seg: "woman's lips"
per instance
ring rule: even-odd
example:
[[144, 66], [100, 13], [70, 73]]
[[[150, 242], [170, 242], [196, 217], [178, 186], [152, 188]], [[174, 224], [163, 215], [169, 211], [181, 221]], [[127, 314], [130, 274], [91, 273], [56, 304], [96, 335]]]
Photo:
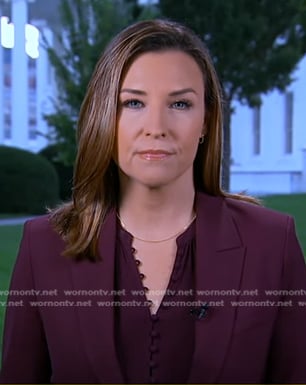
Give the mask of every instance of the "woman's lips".
[[148, 160], [162, 160], [170, 157], [174, 153], [164, 150], [154, 150], [148, 149], [150, 150], [146, 150], [138, 152], [139, 156], [143, 159]]

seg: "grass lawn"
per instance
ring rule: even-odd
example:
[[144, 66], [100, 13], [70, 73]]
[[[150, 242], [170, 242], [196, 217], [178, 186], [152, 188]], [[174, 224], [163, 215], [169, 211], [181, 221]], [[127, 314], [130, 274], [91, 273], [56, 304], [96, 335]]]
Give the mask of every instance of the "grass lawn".
[[264, 206], [292, 215], [294, 217], [296, 226], [297, 233], [306, 258], [306, 194], [292, 194], [290, 195], [279, 195], [263, 197], [262, 198]]
[[[294, 194], [290, 195], [282, 195], [262, 197], [262, 199], [264, 206], [286, 213], [291, 214], [295, 219], [297, 231], [305, 256], [306, 256], [306, 194]], [[5, 300], [4, 296], [1, 296], [1, 290], [6, 290], [8, 287], [11, 274], [22, 232], [22, 225], [16, 226], [0, 226], [0, 302]], [[0, 306], [0, 358], [1, 356], [1, 346], [4, 314], [5, 310], [5, 306]]]
[[22, 233], [22, 225], [18, 225], [14, 226], [0, 226], [0, 275], [2, 279], [0, 281], [0, 290], [7, 288], [9, 279], [9, 274], [10, 276], [12, 270], [13, 264], [15, 260], [18, 248]]
[[[8, 289], [11, 273], [16, 256], [19, 243], [21, 238], [22, 232], [22, 225], [15, 226], [0, 226], [0, 304], [7, 299], [6, 297], [1, 291]], [[0, 305], [0, 348], [1, 346], [3, 327], [5, 308], [3, 305]], [[1, 350], [0, 352], [0, 358], [1, 356]]]

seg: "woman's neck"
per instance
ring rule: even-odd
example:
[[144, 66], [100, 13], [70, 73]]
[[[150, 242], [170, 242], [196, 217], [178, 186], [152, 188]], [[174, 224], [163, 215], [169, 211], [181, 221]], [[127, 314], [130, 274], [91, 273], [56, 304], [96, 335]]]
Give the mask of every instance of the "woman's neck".
[[152, 189], [139, 185], [135, 185], [127, 187], [122, 192], [120, 204], [118, 209], [120, 218], [127, 230], [136, 236], [146, 239], [159, 239], [180, 231], [189, 223], [194, 216], [194, 202], [195, 192], [193, 186], [185, 186], [179, 189], [175, 186], [168, 187], [157, 189]]

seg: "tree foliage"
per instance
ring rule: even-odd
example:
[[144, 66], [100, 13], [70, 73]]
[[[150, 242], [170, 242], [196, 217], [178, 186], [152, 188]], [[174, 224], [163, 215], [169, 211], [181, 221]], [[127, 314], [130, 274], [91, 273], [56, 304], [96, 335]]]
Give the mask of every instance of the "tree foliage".
[[62, 0], [60, 4], [60, 15], [61, 25], [60, 31], [56, 33], [53, 45], [51, 45], [45, 40], [46, 47], [55, 75], [57, 86], [57, 94], [54, 100], [54, 113], [45, 116], [49, 125], [53, 128], [49, 137], [52, 143], [56, 143], [58, 151], [57, 161], [61, 161], [67, 164], [72, 164], [74, 160], [76, 151], [75, 132], [80, 107], [85, 94], [88, 82], [98, 59], [108, 41], [123, 28], [135, 20], [152, 17], [154, 13], [153, 7], [142, 7], [133, 0]]
[[261, 95], [275, 89], [284, 90], [292, 81], [292, 74], [298, 63], [306, 51], [306, 0], [164, 0], [160, 0], [159, 5], [161, 13], [168, 18], [182, 22], [194, 29], [204, 40], [209, 48], [224, 90], [225, 110], [224, 135], [224, 160], [223, 164], [224, 174], [224, 186], [227, 190], [229, 186], [230, 142], [230, 116], [233, 99], [252, 106], [261, 104]]
[[53, 166], [57, 173], [59, 184], [59, 196], [61, 201], [67, 201], [71, 199], [72, 192], [73, 170], [73, 165], [66, 165], [58, 159], [58, 149], [55, 143], [46, 147], [41, 150], [38, 154], [48, 160]]

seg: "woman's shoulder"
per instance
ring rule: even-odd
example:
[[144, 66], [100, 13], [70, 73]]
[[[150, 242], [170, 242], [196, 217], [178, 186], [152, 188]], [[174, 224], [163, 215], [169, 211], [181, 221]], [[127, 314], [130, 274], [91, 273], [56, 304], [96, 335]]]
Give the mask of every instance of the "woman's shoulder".
[[201, 194], [201, 201], [206, 204], [201, 204], [203, 211], [203, 215], [205, 215], [205, 207], [209, 207], [211, 211], [215, 211], [215, 215], [230, 217], [235, 224], [241, 228], [266, 229], [268, 228], [281, 229], [287, 228], [288, 224], [293, 222], [293, 217], [289, 214], [265, 207], [264, 202], [261, 204], [251, 203], [241, 195], [240, 197], [228, 195], [229, 196], [210, 196], [205, 194]]
[[227, 208], [232, 214], [236, 219], [246, 220], [251, 221], [257, 223], [257, 222], [267, 224], [283, 225], [287, 224], [290, 219], [292, 219], [291, 215], [287, 213], [278, 211], [264, 206], [264, 201], [259, 204], [249, 202], [242, 199], [237, 199], [230, 197], [223, 197], [224, 201]]
[[62, 244], [63, 242], [62, 238], [56, 231], [52, 223], [50, 214], [46, 214], [36, 217], [32, 218], [26, 221], [24, 225], [23, 237], [28, 239], [31, 244], [35, 245], [35, 244], [43, 246], [50, 245], [51, 247], [59, 243]]
[[294, 218], [290, 214], [282, 212], [260, 205], [233, 198], [224, 198], [224, 202], [227, 209], [241, 236], [246, 239], [250, 239], [255, 241], [258, 247], [261, 242], [267, 242], [269, 239], [269, 243], [277, 245], [283, 243], [288, 238], [289, 234], [295, 234], [295, 223]]
[[50, 232], [50, 233], [54, 232], [54, 230], [51, 221], [51, 215], [49, 214], [45, 214], [43, 215], [37, 216], [29, 219], [25, 221], [24, 227], [31, 232], [36, 232], [40, 234], [46, 232], [46, 233]]

